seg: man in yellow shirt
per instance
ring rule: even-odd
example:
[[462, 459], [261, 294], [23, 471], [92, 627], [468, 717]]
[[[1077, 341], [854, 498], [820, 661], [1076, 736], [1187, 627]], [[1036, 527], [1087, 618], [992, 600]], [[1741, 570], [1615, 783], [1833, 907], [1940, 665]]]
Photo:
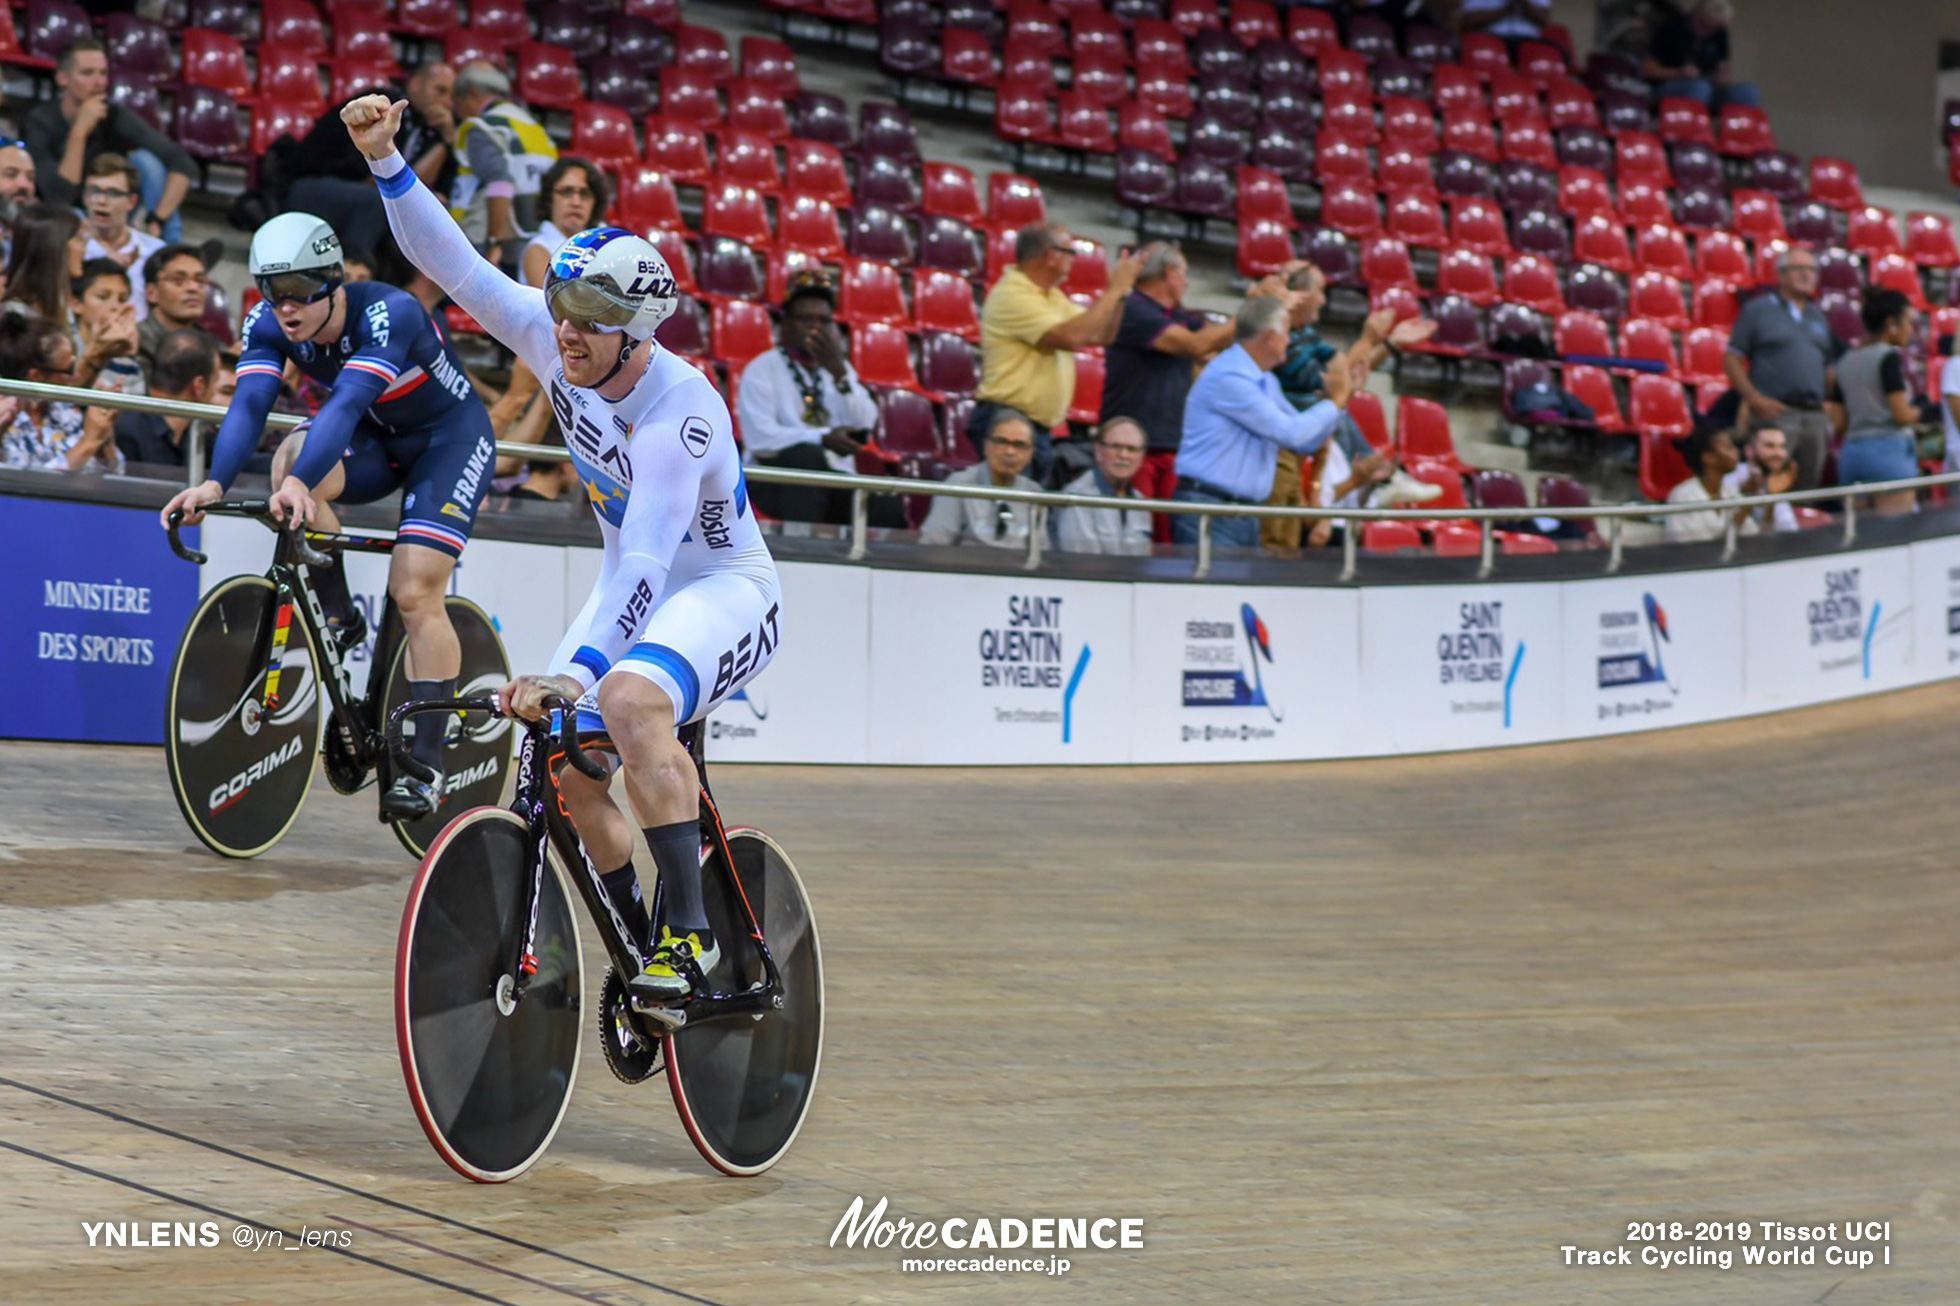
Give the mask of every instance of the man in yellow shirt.
[[987, 433], [1008, 410], [1027, 419], [1037, 435], [1033, 472], [1039, 480], [1052, 458], [1050, 430], [1064, 420], [1075, 390], [1074, 352], [1111, 342], [1120, 323], [1124, 302], [1136, 280], [1140, 262], [1134, 253], [1124, 253], [1111, 269], [1105, 292], [1086, 311], [1068, 299], [1060, 289], [1075, 256], [1074, 238], [1062, 223], [1046, 220], [1021, 229], [1016, 240], [1016, 260], [988, 293], [981, 314], [982, 375], [967, 433], [975, 448], [984, 452]]

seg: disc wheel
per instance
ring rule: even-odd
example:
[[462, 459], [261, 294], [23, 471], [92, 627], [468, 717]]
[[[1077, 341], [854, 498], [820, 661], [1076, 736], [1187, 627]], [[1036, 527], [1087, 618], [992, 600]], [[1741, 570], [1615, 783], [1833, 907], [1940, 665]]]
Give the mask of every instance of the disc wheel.
[[410, 1100], [426, 1135], [442, 1159], [459, 1173], [482, 1183], [504, 1182], [524, 1173], [548, 1148], [568, 1105], [576, 1076], [581, 1023], [582, 950], [562, 880], [550, 862], [543, 875], [535, 943], [538, 970], [521, 997], [513, 1000], [513, 964], [524, 933], [532, 850], [524, 822], [505, 808], [479, 808], [457, 817], [435, 842], [410, 888], [399, 935], [396, 975], [396, 1024], [400, 1057]]
[[[820, 1063], [824, 1020], [822, 963], [816, 925], [799, 877], [780, 847], [760, 830], [729, 830], [728, 841], [743, 892], [754, 907], [783, 982], [782, 1006], [759, 1017], [739, 1016], [681, 1028], [666, 1039], [667, 1078], [685, 1130], [705, 1160], [730, 1175], [752, 1175], [771, 1168], [791, 1146], [810, 1108]], [[711, 927], [723, 941], [723, 960], [707, 978], [717, 992], [736, 992], [761, 984], [766, 976], [759, 955], [747, 941], [748, 927], [733, 887], [714, 865], [704, 867], [704, 899]]]
[[[509, 720], [486, 713], [468, 713], [451, 719], [442, 762], [444, 792], [437, 810], [424, 818], [389, 823], [400, 843], [418, 859], [457, 813], [500, 803], [510, 765], [513, 741]], [[463, 652], [457, 681], [457, 697], [492, 693], [510, 680], [509, 661], [489, 617], [473, 601], [450, 595], [445, 606]], [[382, 721], [409, 697], [406, 643], [400, 643], [390, 665]], [[439, 718], [433, 714], [415, 718], [410, 729], [434, 728]], [[392, 767], [382, 759], [380, 781], [383, 791], [392, 781]]]
[[278, 700], [270, 709], [264, 704], [266, 650], [257, 647], [262, 625], [269, 630], [276, 587], [264, 576], [233, 576], [204, 595], [188, 623], [171, 669], [166, 703], [165, 756], [175, 800], [195, 836], [211, 850], [232, 858], [253, 857], [275, 844], [296, 820], [312, 781], [323, 716], [317, 657], [304, 625], [293, 615], [282, 660]]

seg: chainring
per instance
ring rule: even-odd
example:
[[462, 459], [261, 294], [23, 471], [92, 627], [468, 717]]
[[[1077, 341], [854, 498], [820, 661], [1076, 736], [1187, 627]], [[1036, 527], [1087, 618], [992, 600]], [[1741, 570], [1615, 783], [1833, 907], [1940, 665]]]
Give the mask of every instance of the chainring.
[[328, 780], [335, 790], [344, 795], [354, 794], [366, 786], [373, 778], [370, 769], [362, 762], [341, 725], [330, 718], [326, 725], [322, 749], [324, 765]]
[[599, 1014], [599, 1031], [606, 1064], [618, 1080], [630, 1084], [642, 1082], [663, 1068], [663, 1043], [659, 1038], [649, 1036], [637, 1014], [633, 1012], [624, 985], [614, 968], [608, 966], [602, 987]]

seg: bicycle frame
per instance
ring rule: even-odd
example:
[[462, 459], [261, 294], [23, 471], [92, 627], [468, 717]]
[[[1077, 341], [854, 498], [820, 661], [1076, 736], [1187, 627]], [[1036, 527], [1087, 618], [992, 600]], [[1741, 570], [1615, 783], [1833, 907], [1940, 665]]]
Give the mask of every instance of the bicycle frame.
[[[520, 1001], [537, 967], [534, 947], [548, 848], [567, 869], [620, 977], [630, 977], [643, 971], [647, 960], [633, 942], [573, 824], [558, 785], [558, 773], [567, 763], [595, 780], [605, 781], [611, 773], [582, 749], [577, 738], [576, 712], [570, 702], [560, 699], [551, 704], [562, 713], [561, 737], [554, 739], [543, 722], [525, 722], [511, 810], [526, 822], [534, 854], [523, 938], [511, 941], [512, 1003]], [[719, 813], [706, 786], [701, 727], [699, 722], [681, 732], [701, 782], [700, 820], [729, 881], [765, 973], [762, 984], [740, 993], [714, 992], [641, 1013], [669, 1029], [743, 1015], [757, 1016], [783, 1007], [783, 981], [736, 868]], [[404, 750], [401, 730], [408, 717], [423, 712], [498, 711], [493, 696], [405, 703], [393, 712], [387, 726], [387, 750], [397, 765], [416, 775], [422, 769]], [[651, 906], [658, 921], [659, 894], [657, 889]]]
[[[203, 512], [253, 517], [275, 531], [275, 554], [266, 574], [275, 586], [274, 602], [255, 637], [252, 662], [266, 666], [261, 709], [270, 712], [278, 706], [281, 672], [295, 612], [307, 630], [327, 672], [321, 676], [329, 707], [329, 725], [339, 727], [353, 746], [354, 757], [364, 772], [385, 760], [387, 753], [381, 746], [381, 698], [386, 670], [406, 633], [392, 598], [385, 604], [364, 696], [354, 695], [340, 647], [331, 635], [317, 595], [305, 576], [305, 566], [327, 565], [331, 559], [316, 545], [340, 551], [392, 554], [396, 540], [281, 528], [266, 520], [267, 500], [250, 500], [208, 505]], [[209, 560], [206, 554], [183, 545], [179, 533], [182, 513], [175, 513], [168, 526], [170, 547], [183, 559], [201, 565]]]

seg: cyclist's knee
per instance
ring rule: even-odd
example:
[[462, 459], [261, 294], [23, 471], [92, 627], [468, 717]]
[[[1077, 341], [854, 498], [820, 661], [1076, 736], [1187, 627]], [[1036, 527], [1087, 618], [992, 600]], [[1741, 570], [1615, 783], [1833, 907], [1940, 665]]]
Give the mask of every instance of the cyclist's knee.
[[661, 687], [637, 674], [608, 675], [599, 685], [598, 694], [600, 712], [623, 759], [627, 764], [643, 767], [658, 760], [663, 753], [680, 750], [675, 735], [675, 710], [671, 699]]
[[401, 564], [391, 569], [388, 586], [390, 596], [406, 618], [439, 615], [443, 612], [449, 576], [453, 568], [448, 555], [417, 547], [409, 550], [413, 557], [403, 559]]

